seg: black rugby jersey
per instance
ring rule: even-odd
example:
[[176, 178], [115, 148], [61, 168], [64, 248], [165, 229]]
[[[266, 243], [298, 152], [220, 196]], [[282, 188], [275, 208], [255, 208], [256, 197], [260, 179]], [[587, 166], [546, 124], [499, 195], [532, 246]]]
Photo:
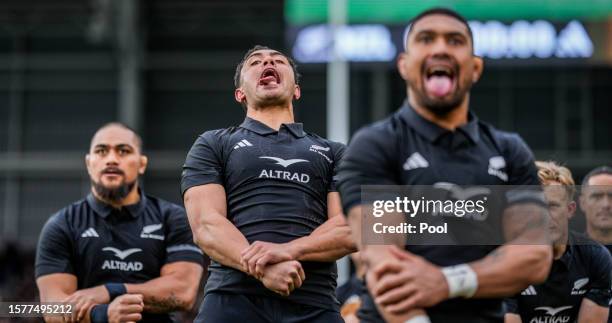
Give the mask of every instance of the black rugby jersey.
[[[141, 190], [139, 203], [117, 209], [97, 199], [90, 193], [87, 198], [71, 204], [50, 217], [42, 231], [38, 243], [35, 268], [37, 277], [55, 273], [66, 273], [76, 275], [79, 289], [89, 288], [111, 282], [120, 283], [142, 283], [160, 276], [161, 267], [166, 264], [178, 261], [188, 261], [203, 265], [203, 253], [193, 242], [192, 234], [183, 208], [161, 199], [146, 195]], [[171, 319], [168, 314], [158, 314], [144, 313], [142, 322], [167, 322]]]
[[[305, 132], [301, 123], [282, 124], [278, 132], [255, 119], [248, 118], [239, 126], [205, 132], [198, 137], [187, 156], [183, 170], [181, 187], [182, 193], [194, 186], [215, 183], [224, 186], [227, 196], [227, 217], [247, 239], [249, 243], [256, 241], [283, 243], [308, 235], [327, 220], [327, 196], [330, 191], [335, 191], [335, 172], [344, 151], [344, 145]], [[335, 295], [337, 270], [335, 262], [301, 262], [307, 277], [302, 286], [292, 292], [287, 299], [308, 305], [337, 309], [338, 305]], [[280, 296], [264, 287], [262, 283], [242, 272], [211, 261], [208, 280], [206, 284], [206, 293], [217, 291], [262, 295], [276, 297]]]
[[611, 299], [611, 282], [612, 260], [606, 248], [583, 235], [569, 231], [568, 246], [561, 258], [554, 261], [549, 275], [546, 281], [542, 284], [530, 286], [519, 294], [505, 300], [506, 312], [520, 315], [522, 322], [531, 322], [560, 323], [573, 322], [577, 321], [582, 300], [586, 298], [601, 306], [608, 307]]
[[[340, 168], [338, 183], [345, 214], [353, 207], [361, 203], [361, 185], [432, 185], [443, 182], [459, 185], [539, 185], [537, 171], [532, 153], [524, 142], [517, 134], [504, 132], [478, 120], [474, 114], [469, 113], [468, 123], [452, 131], [442, 128], [419, 115], [406, 102], [397, 112], [385, 119], [360, 129], [352, 138]], [[427, 310], [433, 322], [442, 322], [435, 317], [439, 314], [450, 315], [455, 322], [503, 322], [502, 299], [462, 299], [458, 298], [445, 301]], [[438, 266], [447, 266], [474, 261], [483, 258], [498, 246], [492, 245], [469, 246], [465, 245], [439, 246], [414, 245], [406, 247], [409, 251], [422, 256]], [[359, 314], [363, 322], [382, 322], [371, 297], [364, 294], [364, 303]], [[490, 217], [489, 222], [501, 220]]]

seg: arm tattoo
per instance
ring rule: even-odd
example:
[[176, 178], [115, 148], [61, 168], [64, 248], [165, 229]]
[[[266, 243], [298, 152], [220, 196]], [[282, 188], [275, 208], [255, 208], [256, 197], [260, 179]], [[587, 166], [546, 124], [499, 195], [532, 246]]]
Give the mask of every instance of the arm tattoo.
[[159, 298], [152, 296], [145, 300], [145, 311], [155, 313], [165, 313], [183, 309], [187, 306], [182, 302], [172, 293], [168, 297], [164, 298]]

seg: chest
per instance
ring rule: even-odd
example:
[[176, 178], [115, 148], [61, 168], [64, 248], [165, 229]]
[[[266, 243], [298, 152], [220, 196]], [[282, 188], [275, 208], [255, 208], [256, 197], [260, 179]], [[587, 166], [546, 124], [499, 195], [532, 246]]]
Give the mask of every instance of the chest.
[[556, 263], [552, 268], [550, 276], [544, 284], [529, 287], [521, 293], [519, 300], [519, 307], [523, 313], [531, 319], [536, 318], [540, 318], [544, 319], [549, 316], [549, 322], [571, 322], [577, 318], [577, 314], [580, 308], [582, 300], [589, 288], [590, 281], [586, 272], [578, 268], [569, 267], [569, 269], [564, 265]]
[[165, 246], [166, 236], [165, 225], [162, 221], [156, 220], [132, 219], [128, 221], [120, 221], [111, 217], [103, 219], [99, 217], [94, 218], [76, 232], [74, 251], [76, 258], [77, 266], [88, 270], [95, 275], [102, 277], [140, 277], [157, 276], [165, 258], [166, 253]]
[[493, 145], [485, 141], [474, 143], [467, 142], [453, 143], [453, 137], [445, 138], [433, 145], [431, 142], [408, 137], [398, 145], [397, 150], [399, 154], [398, 162], [395, 166], [402, 183], [406, 185], [430, 185], [440, 182], [448, 182], [460, 185], [476, 184], [481, 185], [503, 185], [507, 183], [510, 175], [508, 161]]
[[272, 180], [276, 182], [286, 182], [299, 185], [310, 186], [317, 189], [324, 187], [330, 182], [334, 164], [333, 152], [330, 146], [314, 141], [307, 137], [299, 138], [292, 137], [291, 135], [279, 133], [278, 135], [251, 137], [245, 140], [238, 137], [230, 141], [228, 145], [224, 175], [226, 180], [231, 188], [242, 184]]

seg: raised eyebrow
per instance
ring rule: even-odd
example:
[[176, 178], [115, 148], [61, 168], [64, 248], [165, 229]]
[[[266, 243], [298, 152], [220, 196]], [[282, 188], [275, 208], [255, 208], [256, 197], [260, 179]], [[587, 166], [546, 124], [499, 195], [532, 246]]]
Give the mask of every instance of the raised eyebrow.
[[[263, 54], [259, 52], [255, 52], [248, 56], [245, 61], [251, 60], [250, 59], [255, 56], [260, 57], [264, 56], [263, 55]], [[282, 53], [275, 51], [270, 53], [271, 56], [280, 56], [285, 57]]]
[[251, 59], [251, 58], [256, 56], [259, 57], [263, 56], [263, 54], [258, 52], [257, 52], [250, 54], [246, 59], [245, 61], [247, 61]]

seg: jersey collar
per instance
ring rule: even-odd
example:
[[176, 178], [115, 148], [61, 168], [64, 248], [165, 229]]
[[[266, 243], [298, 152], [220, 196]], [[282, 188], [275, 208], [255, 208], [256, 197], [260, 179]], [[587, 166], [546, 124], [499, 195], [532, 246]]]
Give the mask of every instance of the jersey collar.
[[[99, 215], [104, 218], [107, 218], [115, 209], [111, 205], [107, 204], [102, 201], [97, 199], [93, 194], [94, 193], [89, 193], [87, 197], [87, 201], [91, 208]], [[138, 217], [138, 216], [145, 208], [146, 202], [146, 198], [144, 193], [139, 188], [139, 193], [141, 197], [139, 202], [129, 205], [123, 207], [127, 212], [129, 214], [134, 218]]]
[[[400, 109], [399, 113], [402, 119], [420, 134], [431, 142], [436, 142], [442, 135], [453, 132], [443, 128], [419, 115], [408, 103], [407, 99]], [[478, 142], [480, 137], [477, 117], [470, 111], [468, 114], [468, 123], [455, 129], [461, 132], [474, 143]]]
[[[244, 121], [240, 126], [241, 127], [256, 133], [260, 135], [266, 135], [273, 134], [277, 133], [277, 131], [269, 127], [261, 122], [251, 118], [246, 117]], [[306, 135], [303, 129], [303, 123], [284, 123], [280, 126], [286, 128], [296, 137], [302, 138]]]
[[574, 258], [573, 255], [575, 251], [576, 246], [578, 243], [576, 240], [575, 234], [570, 230], [568, 230], [568, 240], [566, 249], [564, 253], [559, 260], [565, 264], [568, 268], [572, 263]]

